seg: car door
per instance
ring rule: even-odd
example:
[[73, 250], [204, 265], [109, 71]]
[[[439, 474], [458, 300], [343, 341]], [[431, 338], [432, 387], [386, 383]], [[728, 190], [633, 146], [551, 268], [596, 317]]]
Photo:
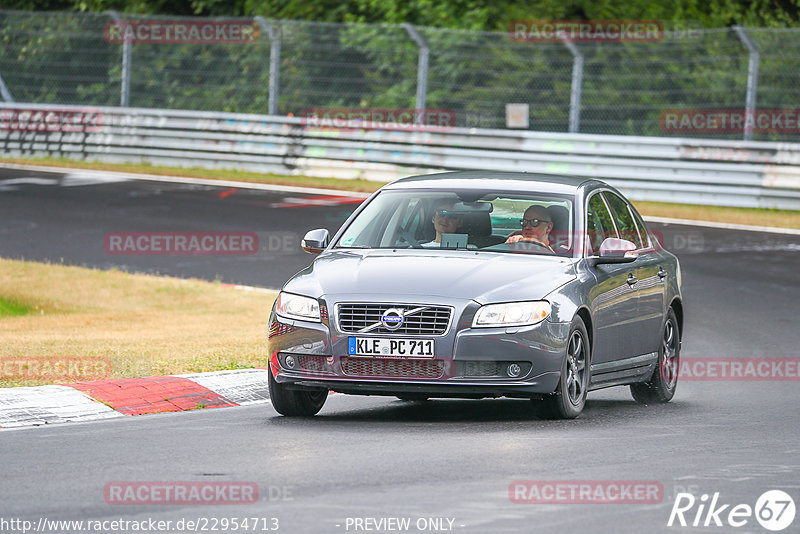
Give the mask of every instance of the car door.
[[[634, 323], [637, 311], [636, 295], [628, 276], [633, 276], [632, 264], [599, 264], [592, 268], [596, 279], [596, 284], [589, 293], [589, 299], [591, 303], [595, 334], [593, 345], [592, 362], [593, 366], [634, 356], [632, 340], [636, 335]], [[603, 239], [610, 237], [617, 238], [619, 235], [608, 207], [601, 193], [597, 192], [590, 196], [587, 202], [586, 238], [592, 254], [597, 254]]]
[[642, 334], [638, 351], [642, 354], [657, 352], [660, 348], [663, 325], [666, 318], [668, 275], [668, 265], [664, 253], [660, 248], [655, 246], [655, 240], [651, 238], [643, 220], [633, 206], [629, 206], [639, 233], [641, 236], [644, 248], [640, 252], [639, 257], [642, 261], [642, 269], [639, 275], [641, 285], [637, 297], [638, 310], [643, 323]]
[[634, 328], [629, 342], [634, 356], [651, 353], [658, 350], [658, 342], [664, 317], [665, 282], [666, 272], [660, 265], [661, 257], [651, 245], [643, 223], [634, 209], [626, 200], [612, 192], [608, 191], [603, 193], [621, 238], [633, 242], [636, 246], [637, 261], [627, 266], [632, 272], [631, 287], [636, 297], [636, 315], [631, 318]]

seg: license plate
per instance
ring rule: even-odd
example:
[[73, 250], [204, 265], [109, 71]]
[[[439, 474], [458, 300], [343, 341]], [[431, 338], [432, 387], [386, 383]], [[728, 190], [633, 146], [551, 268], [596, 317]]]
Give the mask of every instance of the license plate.
[[434, 340], [429, 340], [409, 339], [375, 338], [348, 337], [348, 354], [352, 356], [377, 357], [398, 357], [431, 358], [434, 356]]

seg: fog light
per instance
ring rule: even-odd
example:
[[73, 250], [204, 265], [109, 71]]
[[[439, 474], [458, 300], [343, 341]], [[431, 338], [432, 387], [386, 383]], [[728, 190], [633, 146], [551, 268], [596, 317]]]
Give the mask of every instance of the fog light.
[[286, 367], [290, 369], [294, 369], [296, 365], [296, 361], [294, 356], [288, 354], [285, 358], [285, 363]]
[[515, 363], [513, 363], [509, 365], [508, 364], [507, 371], [508, 376], [514, 378], [520, 376], [522, 370], [520, 366]]

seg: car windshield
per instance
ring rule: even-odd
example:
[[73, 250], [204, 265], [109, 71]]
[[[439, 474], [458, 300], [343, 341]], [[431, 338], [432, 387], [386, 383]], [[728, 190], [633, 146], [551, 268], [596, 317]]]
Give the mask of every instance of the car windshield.
[[573, 211], [571, 198], [550, 194], [525, 192], [445, 191], [385, 190], [375, 197], [347, 227], [336, 244], [336, 248], [378, 248], [449, 249], [571, 256], [573, 248]]

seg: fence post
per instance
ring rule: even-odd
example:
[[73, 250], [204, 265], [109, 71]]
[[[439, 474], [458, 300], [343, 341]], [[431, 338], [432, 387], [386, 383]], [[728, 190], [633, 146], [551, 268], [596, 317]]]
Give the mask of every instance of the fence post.
[[278, 115], [279, 78], [281, 49], [280, 28], [273, 25], [260, 16], [256, 16], [255, 19], [261, 29], [269, 36], [270, 42], [270, 56], [269, 77], [268, 100], [268, 115]]
[[13, 103], [14, 101], [13, 97], [7, 87], [1, 75], [0, 78], [0, 94], [5, 102], [9, 103]]
[[733, 27], [741, 41], [745, 44], [749, 51], [748, 75], [746, 99], [744, 141], [750, 141], [753, 137], [753, 128], [754, 114], [756, 106], [756, 96], [758, 81], [758, 74], [760, 55], [758, 47], [752, 40], [743, 27], [736, 25]]
[[573, 63], [571, 87], [570, 100], [569, 123], [569, 133], [577, 133], [579, 130], [581, 101], [582, 95], [582, 84], [584, 57], [575, 44], [564, 35], [561, 35], [561, 39], [573, 57]]
[[[132, 43], [130, 38], [126, 35], [123, 46], [121, 82], [121, 86], [120, 107], [129, 107], [130, 91], [130, 80]], [[109, 15], [125, 30], [125, 24], [116, 10], [109, 10]]]
[[[402, 26], [417, 45], [419, 49], [417, 76], [416, 101], [415, 106], [417, 110], [426, 110], [426, 101], [428, 74], [429, 48], [425, 40], [416, 30], [412, 24], [405, 22]], [[422, 119], [421, 113], [415, 113], [415, 123], [421, 123]]]

